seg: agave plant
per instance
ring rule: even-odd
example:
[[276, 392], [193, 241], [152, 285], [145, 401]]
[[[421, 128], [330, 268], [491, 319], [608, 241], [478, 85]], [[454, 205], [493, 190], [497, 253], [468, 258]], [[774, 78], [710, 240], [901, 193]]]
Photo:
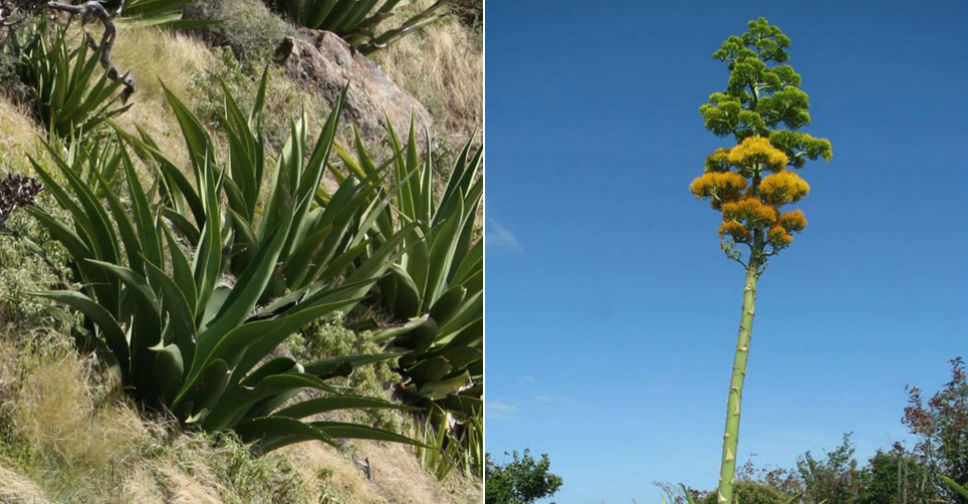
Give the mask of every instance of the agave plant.
[[336, 33], [350, 44], [366, 54], [381, 48], [408, 33], [435, 20], [438, 11], [448, 0], [438, 0], [429, 7], [409, 18], [398, 26], [377, 34], [376, 30], [379, 23], [393, 14], [394, 9], [400, 4], [400, 0], [271, 0], [267, 2], [270, 6], [288, 14], [296, 23], [310, 28], [331, 31]]
[[[315, 439], [332, 443], [336, 437], [357, 437], [416, 443], [400, 435], [359, 424], [323, 421], [303, 422], [302, 418], [338, 408], [402, 407], [379, 399], [347, 395], [324, 381], [328, 378], [347, 375], [353, 367], [394, 357], [392, 352], [375, 355], [340, 356], [304, 364], [287, 357], [273, 357], [273, 350], [292, 333], [328, 313], [353, 307], [379, 280], [409, 232], [396, 233], [353, 267], [344, 255], [320, 267], [333, 272], [332, 279], [317, 277], [280, 297], [266, 296], [283, 258], [292, 269], [311, 269], [310, 255], [283, 256], [287, 248], [301, 250], [307, 237], [301, 234], [315, 191], [307, 193], [298, 182], [305, 173], [287, 171], [287, 156], [282, 156], [269, 206], [264, 219], [264, 239], [257, 242], [245, 237], [237, 242], [234, 235], [243, 232], [232, 206], [226, 207], [221, 196], [232, 183], [226, 175], [239, 167], [220, 168], [209, 151], [193, 158], [197, 183], [197, 195], [199, 229], [195, 241], [184, 236], [170, 208], [155, 208], [152, 204], [156, 190], [171, 200], [162, 183], [147, 191], [140, 183], [125, 147], [106, 157], [82, 155], [67, 159], [54, 147], [49, 148], [65, 183], [35, 161], [33, 166], [58, 203], [71, 214], [72, 226], [64, 225], [42, 209], [31, 207], [30, 211], [72, 255], [74, 272], [84, 287], [82, 291], [54, 291], [41, 294], [74, 307], [86, 316], [91, 342], [118, 365], [122, 380], [137, 400], [148, 407], [171, 411], [181, 422], [213, 432], [232, 428], [246, 441], [258, 441], [258, 450], [267, 451], [292, 442]], [[106, 186], [100, 174], [123, 171], [129, 201], [124, 201], [114, 190], [101, 192], [81, 174], [91, 174]], [[193, 126], [175, 98], [168, 94], [190, 145], [198, 145]], [[236, 243], [257, 245], [244, 264], [229, 274]], [[341, 107], [337, 103], [316, 146], [329, 141]], [[301, 391], [310, 389], [327, 395], [290, 403]], [[291, 149], [302, 152], [306, 138], [297, 136], [289, 140]], [[166, 177], [164, 154], [153, 150], [149, 159], [156, 159]], [[141, 150], [152, 150], [150, 139], [135, 143]]]
[[1, 43], [5, 56], [14, 60], [17, 73], [22, 81], [36, 90], [36, 99], [38, 112], [50, 131], [61, 138], [69, 138], [91, 130], [106, 120], [124, 112], [132, 105], [123, 105], [122, 94], [117, 92], [124, 83], [124, 78], [113, 80], [100, 67], [101, 52], [106, 49], [103, 45], [92, 50], [84, 42], [71, 50], [65, 27], [57, 25], [50, 29], [46, 19], [42, 18], [36, 22], [28, 22], [17, 30], [11, 30], [9, 36]]
[[[259, 126], [259, 116], [264, 102], [267, 74], [263, 73], [251, 112], [243, 113], [229, 92], [225, 90], [225, 112], [222, 118], [230, 149], [229, 168], [218, 172], [227, 205], [226, 239], [224, 260], [231, 274], [238, 276], [270, 245], [275, 234], [282, 228], [285, 236], [269, 283], [260, 300], [265, 301], [293, 292], [303, 292], [322, 281], [334, 282], [355, 264], [370, 244], [367, 233], [390, 202], [385, 198], [378, 198], [375, 188], [383, 174], [378, 171], [371, 174], [372, 179], [362, 180], [352, 177], [342, 180], [336, 192], [330, 195], [319, 189], [333, 143], [344, 94], [339, 97], [310, 152], [305, 118], [291, 124], [291, 134], [278, 161], [275, 179], [267, 180], [265, 141]], [[198, 246], [209, 218], [204, 208], [204, 184], [206, 173], [218, 164], [213, 140], [196, 116], [166, 89], [167, 99], [181, 126], [196, 177], [193, 184], [144, 131], [139, 138], [124, 134], [127, 141], [146, 158], [158, 163], [164, 204], [162, 213], [192, 245]], [[260, 195], [265, 192], [269, 195], [263, 209]], [[410, 230], [401, 228], [401, 236]], [[284, 226], [291, 218], [292, 226]]]
[[941, 476], [941, 479], [953, 490], [958, 494], [964, 498], [968, 499], [968, 487], [959, 484], [953, 479], [947, 476]]
[[[475, 234], [475, 218], [482, 199], [483, 179], [478, 176], [482, 151], [472, 152], [469, 141], [456, 159], [440, 199], [435, 198], [433, 155], [428, 139], [425, 160], [419, 161], [412, 124], [407, 145], [403, 147], [389, 122], [388, 129], [394, 154], [390, 162], [400, 186], [392, 196], [395, 205], [384, 210], [377, 220], [377, 232], [387, 237], [405, 226], [415, 225], [417, 231], [404, 240], [404, 252], [380, 284], [383, 302], [400, 319], [408, 319], [404, 325], [379, 332], [375, 338], [386, 343], [389, 348], [407, 350], [399, 360], [399, 371], [405, 378], [401, 390], [410, 399], [424, 406], [440, 429], [448, 430], [455, 421], [458, 426], [450, 440], [464, 445], [463, 453], [477, 454], [472, 465], [461, 464], [463, 468], [481, 467], [481, 438], [470, 433], [482, 410], [483, 376], [483, 243]], [[356, 157], [340, 146], [337, 150], [348, 172], [369, 180], [380, 170], [363, 147], [357, 134]]]
[[102, 0], [102, 4], [116, 17], [125, 18], [125, 22], [131, 24], [158, 26], [171, 29], [186, 29], [218, 23], [218, 20], [191, 19], [183, 19], [183, 11], [185, 7], [191, 4], [193, 0]]

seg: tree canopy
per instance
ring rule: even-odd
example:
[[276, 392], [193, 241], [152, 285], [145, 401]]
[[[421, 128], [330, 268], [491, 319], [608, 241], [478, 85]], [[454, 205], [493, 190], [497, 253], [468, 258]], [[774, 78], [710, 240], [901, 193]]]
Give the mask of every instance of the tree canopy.
[[503, 465], [497, 464], [490, 458], [490, 454], [486, 455], [485, 504], [529, 504], [540, 498], [552, 496], [562, 484], [562, 477], [548, 472], [551, 463], [547, 454], [542, 454], [539, 460], [535, 460], [530, 454], [530, 450], [526, 449], [521, 457], [516, 451], [512, 452], [512, 461]]

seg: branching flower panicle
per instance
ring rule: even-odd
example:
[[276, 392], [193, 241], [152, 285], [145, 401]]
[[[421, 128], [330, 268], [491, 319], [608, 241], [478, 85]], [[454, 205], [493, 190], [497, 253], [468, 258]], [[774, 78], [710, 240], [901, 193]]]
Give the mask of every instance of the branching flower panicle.
[[719, 235], [729, 235], [736, 241], [745, 243], [752, 239], [752, 233], [742, 224], [736, 221], [726, 221], [721, 224], [719, 228]]
[[804, 216], [802, 211], [798, 209], [794, 211], [785, 213], [780, 216], [779, 224], [789, 232], [795, 232], [803, 230], [807, 226], [807, 221]]
[[763, 164], [766, 168], [774, 171], [778, 171], [788, 164], [788, 157], [784, 152], [771, 146], [769, 139], [763, 137], [753, 136], [745, 139], [738, 145], [733, 148], [729, 151], [728, 159], [731, 164], [742, 167], [747, 167], [757, 164]]
[[766, 201], [774, 205], [781, 205], [798, 201], [809, 193], [809, 184], [793, 171], [783, 170], [773, 174], [769, 175], [763, 178], [758, 188], [760, 196]]
[[776, 209], [771, 206], [766, 205], [759, 199], [755, 197], [749, 197], [742, 200], [734, 202], [727, 202], [722, 205], [722, 214], [724, 221], [734, 220], [739, 221], [745, 221], [747, 226], [753, 229], [760, 229], [776, 223], [778, 218], [778, 213]]
[[729, 171], [730, 167], [728, 156], [729, 156], [730, 149], [719, 148], [707, 157], [705, 163], [705, 172], [724, 172]]
[[[789, 156], [782, 150], [773, 145], [770, 138], [759, 136], [749, 136], [731, 149], [719, 148], [706, 157], [703, 174], [692, 181], [689, 189], [697, 198], [710, 198], [713, 209], [721, 211], [722, 221], [718, 231], [721, 238], [730, 238], [723, 244], [730, 258], [739, 253], [728, 243], [742, 243], [748, 245], [752, 253], [759, 256], [760, 261], [792, 243], [792, 233], [803, 230], [807, 224], [802, 211], [797, 210], [781, 214], [778, 207], [798, 201], [809, 193], [809, 184], [796, 173], [785, 168], [791, 162]], [[772, 251], [763, 250], [764, 245], [773, 247]], [[760, 178], [764, 171], [773, 172], [766, 175]]]
[[701, 176], [694, 179], [690, 186], [690, 190], [696, 197], [703, 198], [710, 197], [721, 202], [738, 199], [742, 192], [746, 188], [748, 181], [742, 176], [736, 172], [708, 172]]

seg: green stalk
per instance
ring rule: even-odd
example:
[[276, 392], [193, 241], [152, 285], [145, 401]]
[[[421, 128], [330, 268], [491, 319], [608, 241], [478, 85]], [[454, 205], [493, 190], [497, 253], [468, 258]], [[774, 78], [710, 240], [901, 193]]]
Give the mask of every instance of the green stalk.
[[742, 391], [745, 376], [754, 315], [754, 309], [756, 294], [756, 285], [760, 272], [758, 260], [752, 259], [746, 269], [746, 274], [740, 324], [731, 380], [729, 389], [720, 478], [717, 503], [722, 504], [732, 504], [736, 463], [736, 453], [738, 442], [738, 435], [740, 420]]

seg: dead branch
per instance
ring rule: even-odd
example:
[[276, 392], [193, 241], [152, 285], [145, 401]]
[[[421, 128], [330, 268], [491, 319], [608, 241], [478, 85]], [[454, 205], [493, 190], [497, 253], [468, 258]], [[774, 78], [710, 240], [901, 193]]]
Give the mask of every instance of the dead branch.
[[[135, 87], [134, 79], [127, 74], [121, 75], [111, 60], [110, 54], [117, 31], [112, 19], [121, 13], [124, 3], [123, 1], [115, 13], [111, 13], [97, 0], [89, 0], [77, 5], [67, 4], [55, 1], [48, 1], [47, 6], [51, 9], [66, 12], [72, 15], [79, 15], [83, 18], [90, 16], [97, 17], [102, 23], [104, 27], [100, 45], [101, 49], [100, 62], [105, 69], [109, 78], [116, 81], [121, 80], [125, 88], [121, 95], [122, 103], [126, 103], [127, 99], [133, 94]], [[94, 47], [92, 38], [88, 35], [88, 43]]]

